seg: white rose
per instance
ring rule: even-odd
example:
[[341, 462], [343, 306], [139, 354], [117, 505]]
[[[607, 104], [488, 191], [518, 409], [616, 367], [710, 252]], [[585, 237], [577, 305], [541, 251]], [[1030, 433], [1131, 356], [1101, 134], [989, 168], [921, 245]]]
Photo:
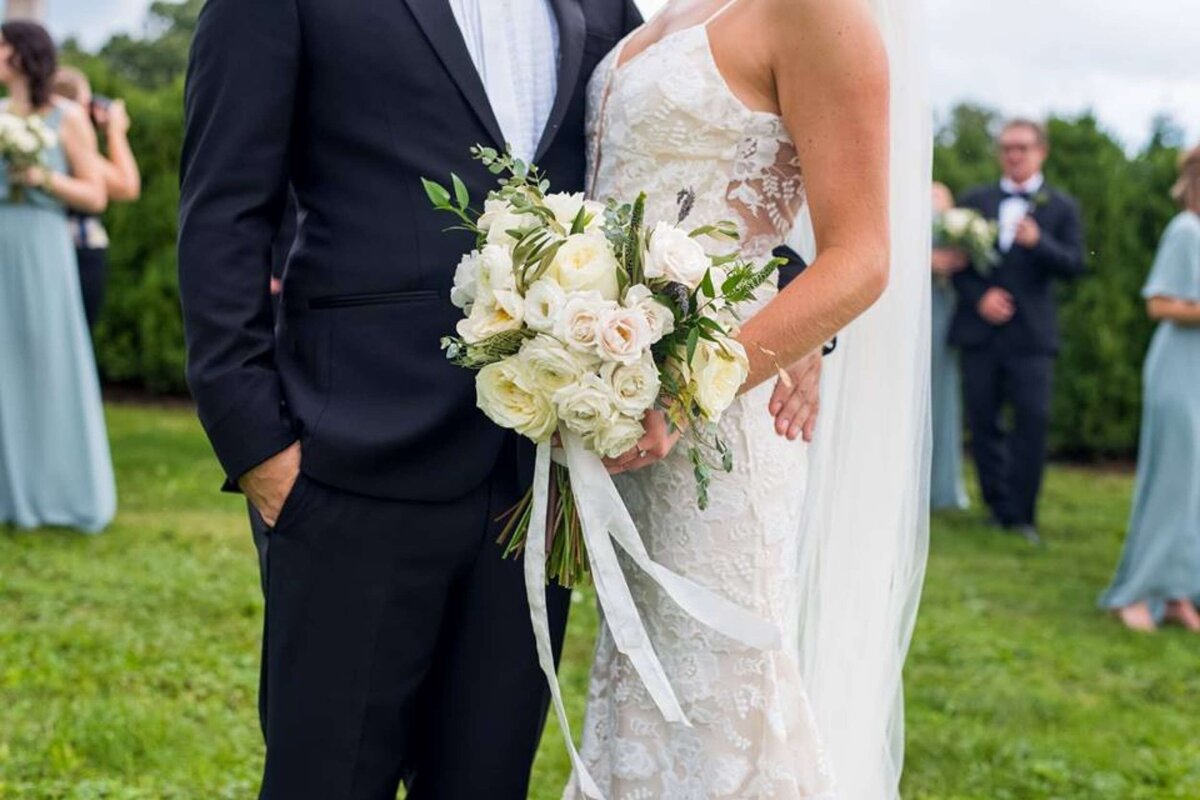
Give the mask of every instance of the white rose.
[[652, 408], [657, 400], [661, 387], [659, 372], [651, 353], [645, 353], [639, 361], [631, 364], [606, 364], [601, 368], [600, 375], [611, 385], [618, 409], [623, 413], [636, 419], [640, 419], [644, 413]]
[[485, 340], [501, 332], [520, 329], [523, 323], [524, 301], [517, 292], [510, 290], [501, 290], [493, 293], [491, 298], [478, 300], [473, 306], [469, 317], [459, 321], [456, 327], [459, 336], [469, 344], [474, 344]]
[[529, 288], [525, 296], [525, 324], [533, 330], [542, 333], [552, 332], [567, 300], [566, 293], [552, 280], [540, 279]]
[[597, 231], [568, 237], [556, 254], [547, 275], [569, 293], [575, 291], [598, 291], [606, 300], [616, 300], [619, 295], [619, 285], [617, 275], [620, 265], [603, 233]]
[[632, 417], [621, 415], [609, 424], [597, 431], [587, 442], [591, 449], [606, 458], [616, 458], [628, 452], [637, 446], [638, 442], [645, 434], [645, 429], [640, 420], [642, 416]]
[[483, 367], [476, 377], [478, 407], [496, 424], [502, 428], [514, 430], [538, 443], [548, 441], [557, 427], [557, 420], [552, 402], [549, 395], [530, 389], [530, 378], [524, 366], [519, 359], [512, 358]]
[[655, 298], [650, 288], [642, 284], [638, 284], [629, 288], [626, 293], [624, 301], [624, 307], [632, 309], [636, 309], [644, 315], [650, 328], [651, 336], [650, 343], [655, 344], [665, 336], [673, 332], [675, 323], [673, 311]]
[[486, 233], [486, 239], [489, 244], [512, 246], [517, 241], [508, 231], [525, 229], [539, 224], [536, 216], [528, 214], [517, 214], [506, 201], [496, 198], [490, 198], [485, 201], [484, 211], [477, 222], [478, 227]]
[[456, 269], [450, 294], [450, 298], [453, 305], [470, 313], [471, 307], [478, 298], [479, 286], [479, 251], [473, 251], [462, 257]]
[[986, 241], [992, 236], [991, 224], [981, 216], [977, 216], [972, 222], [970, 228], [972, 235], [981, 241]]
[[578, 292], [568, 297], [556, 322], [554, 330], [555, 336], [570, 348], [578, 352], [588, 354], [598, 354], [599, 350], [601, 318], [610, 311], [617, 308], [616, 303], [607, 301], [597, 291]]
[[522, 347], [519, 356], [525, 366], [531, 389], [552, 398], [556, 392], [576, 382], [585, 374], [593, 370], [595, 366], [595, 359], [567, 349], [562, 343], [550, 336], [540, 335], [533, 339], [526, 341]]
[[617, 307], [600, 316], [597, 349], [602, 360], [628, 364], [638, 361], [651, 344], [651, 330], [644, 314], [638, 310]]
[[485, 299], [495, 292], [506, 290], [514, 291], [516, 287], [516, 280], [511, 253], [507, 247], [488, 243], [480, 252], [478, 266], [479, 271], [480, 295]]
[[[583, 375], [580, 379], [557, 392], [553, 398], [560, 421], [572, 432], [582, 437], [589, 446], [596, 450], [596, 437], [603, 431], [619, 423], [622, 416], [617, 408], [612, 388], [608, 383], [594, 373]], [[609, 455], [604, 450], [601, 455]]]
[[591, 231], [603, 224], [604, 205], [584, 199], [583, 193], [555, 193], [545, 196], [543, 204], [553, 212], [557, 221], [565, 230], [570, 231], [581, 208], [591, 217], [584, 230]]
[[685, 285], [692, 289], [697, 288], [713, 263], [698, 241], [679, 228], [664, 222], [658, 222], [651, 234], [645, 264], [645, 274], [647, 278], [660, 278]]
[[705, 416], [711, 421], [716, 421], [733, 402], [749, 374], [748, 358], [742, 345], [733, 339], [724, 339], [721, 345], [701, 340], [692, 361], [692, 382], [696, 400]]
[[974, 215], [969, 209], [955, 208], [944, 212], [942, 219], [942, 224], [945, 229], [952, 237], [959, 238], [965, 234], [972, 222]]

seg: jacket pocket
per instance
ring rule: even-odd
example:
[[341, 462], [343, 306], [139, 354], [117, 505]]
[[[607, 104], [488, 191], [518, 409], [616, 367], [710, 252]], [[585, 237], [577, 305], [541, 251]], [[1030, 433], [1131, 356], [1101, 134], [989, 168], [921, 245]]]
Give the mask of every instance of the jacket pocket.
[[375, 293], [351, 294], [325, 296], [313, 298], [308, 301], [308, 307], [313, 310], [322, 310], [420, 302], [436, 300], [439, 296], [438, 291], [431, 289]]

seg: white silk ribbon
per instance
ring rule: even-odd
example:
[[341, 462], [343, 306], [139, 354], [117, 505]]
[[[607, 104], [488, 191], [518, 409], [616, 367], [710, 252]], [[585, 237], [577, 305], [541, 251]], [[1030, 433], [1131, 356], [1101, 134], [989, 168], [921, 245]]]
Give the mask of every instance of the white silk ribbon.
[[[579, 514], [597, 598], [616, 647], [630, 662], [667, 722], [690, 725], [648, 636], [613, 546], [614, 539], [640, 569], [650, 576], [677, 605], [700, 623], [745, 646], [760, 650], [777, 650], [782, 645], [779, 627], [652, 560], [603, 462], [575, 434], [561, 431], [575, 504]], [[524, 556], [525, 582], [540, 664], [550, 687], [552, 702], [571, 758], [579, 788], [591, 800], [605, 799], [586, 769], [573, 742], [554, 663], [546, 602], [546, 525], [548, 517], [551, 453], [549, 443], [538, 446], [533, 489], [533, 503]]]

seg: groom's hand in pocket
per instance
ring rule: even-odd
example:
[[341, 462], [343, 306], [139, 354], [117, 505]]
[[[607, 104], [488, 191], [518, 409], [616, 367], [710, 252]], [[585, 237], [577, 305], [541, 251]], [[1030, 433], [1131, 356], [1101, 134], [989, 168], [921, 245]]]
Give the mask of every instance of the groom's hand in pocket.
[[682, 431], [672, 430], [664, 413], [660, 411], [653, 410], [648, 412], [643, 419], [644, 435], [633, 449], [616, 459], [605, 459], [605, 464], [610, 474], [614, 475], [638, 470], [665, 459], [671, 452], [682, 436]]
[[280, 513], [300, 474], [301, 456], [301, 444], [296, 442], [286, 449], [249, 471], [238, 480], [239, 487], [263, 519], [268, 528], [273, 528], [276, 524]]
[[812, 442], [820, 408], [820, 382], [823, 358], [819, 349], [783, 371], [778, 379], [769, 404], [769, 412], [775, 420], [775, 428], [778, 435], [793, 441], [802, 436], [805, 442]]

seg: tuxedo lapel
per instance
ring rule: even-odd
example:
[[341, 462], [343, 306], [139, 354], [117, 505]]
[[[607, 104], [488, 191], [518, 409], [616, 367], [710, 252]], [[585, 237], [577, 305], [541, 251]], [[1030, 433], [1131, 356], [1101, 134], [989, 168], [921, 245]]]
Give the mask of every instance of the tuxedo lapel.
[[496, 145], [504, 147], [505, 139], [487, 96], [486, 90], [471, 57], [454, 14], [447, 0], [404, 0], [447, 71], [456, 83], [465, 98], [487, 130]]
[[583, 53], [586, 34], [586, 20], [579, 0], [551, 0], [559, 31], [559, 50], [557, 84], [557, 95], [538, 147], [537, 158], [541, 157], [554, 140], [573, 99], [583, 60]]

